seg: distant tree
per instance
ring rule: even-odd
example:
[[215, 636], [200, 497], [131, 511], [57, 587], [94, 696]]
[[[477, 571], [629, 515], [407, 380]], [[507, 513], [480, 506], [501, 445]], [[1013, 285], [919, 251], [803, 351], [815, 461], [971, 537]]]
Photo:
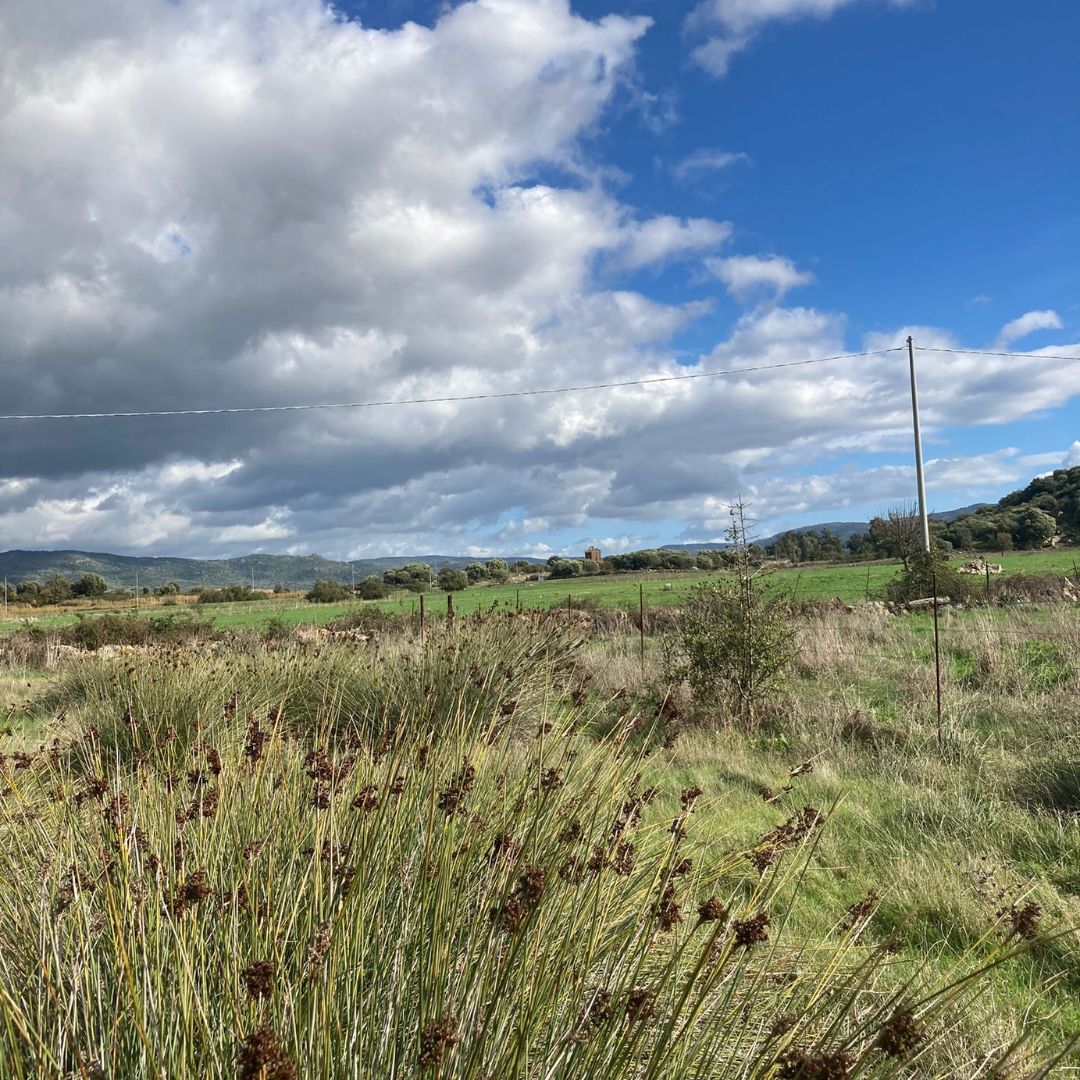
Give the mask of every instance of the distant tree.
[[97, 574], [87, 573], [78, 578], [71, 586], [71, 595], [78, 597], [99, 597], [104, 595], [108, 588], [104, 578]]
[[487, 578], [488, 574], [487, 566], [483, 563], [475, 562], [466, 566], [464, 571], [470, 584], [475, 584]]
[[319, 579], [315, 581], [312, 587], [305, 595], [307, 601], [315, 603], [332, 603], [339, 602], [349, 599], [352, 595], [349, 588], [335, 581]]
[[659, 553], [661, 560], [661, 568], [666, 569], [680, 571], [681, 570], [689, 570], [694, 568], [694, 557], [687, 552], [679, 551], [662, 551]]
[[384, 582], [377, 577], [373, 576], [369, 576], [360, 582], [356, 589], [357, 595], [364, 600], [376, 600], [385, 598], [389, 591]]
[[175, 581], [170, 581], [154, 589], [155, 595], [163, 597], [179, 595], [182, 591], [180, 584]]
[[386, 584], [395, 588], [403, 588], [415, 592], [425, 592], [430, 586], [432, 574], [430, 566], [418, 562], [384, 572], [383, 579]]
[[18, 583], [17, 589], [17, 596], [19, 600], [30, 603], [35, 602], [40, 593], [41, 589], [40, 583], [33, 579], [28, 579]]
[[850, 553], [856, 556], [867, 556], [875, 554], [875, 547], [868, 533], [864, 532], [859, 532], [851, 535], [848, 540], [846, 545]]
[[1044, 511], [1033, 506], [1029, 506], [1017, 515], [1017, 522], [1013, 534], [1017, 543], [1026, 548], [1036, 548], [1057, 534], [1057, 525], [1054, 517]]
[[503, 559], [498, 558], [494, 558], [487, 561], [486, 566], [487, 576], [492, 580], [499, 583], [505, 582], [508, 578], [510, 574], [510, 570], [507, 564]]
[[900, 559], [907, 569], [913, 557], [922, 549], [921, 524], [920, 515], [916, 505], [912, 503], [903, 503], [890, 506], [884, 516], [873, 518], [870, 523], [869, 535], [877, 551], [886, 557]]
[[197, 587], [194, 591], [197, 595], [199, 604], [209, 604], [247, 602], [262, 598], [262, 595], [254, 591], [246, 584], [231, 584], [218, 589], [208, 588], [204, 586]]
[[558, 579], [567, 578], [573, 578], [582, 575], [582, 565], [579, 561], [562, 558], [556, 558], [548, 562], [550, 577]]
[[471, 582], [467, 571], [457, 570], [450, 567], [443, 567], [438, 573], [438, 582], [440, 589], [449, 592], [456, 592], [465, 590]]
[[62, 603], [72, 598], [72, 590], [70, 582], [64, 577], [58, 574], [53, 574], [45, 581], [38, 595], [37, 602], [45, 605]]
[[514, 562], [511, 567], [512, 571], [519, 574], [523, 573], [526, 574], [533, 572], [535, 568], [533, 564], [526, 560], [522, 559]]

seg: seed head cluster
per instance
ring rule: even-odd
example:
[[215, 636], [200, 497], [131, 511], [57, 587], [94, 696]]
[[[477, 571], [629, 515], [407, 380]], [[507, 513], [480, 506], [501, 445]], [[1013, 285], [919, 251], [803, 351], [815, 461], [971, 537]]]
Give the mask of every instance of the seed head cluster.
[[238, 1080], [296, 1080], [297, 1074], [295, 1068], [283, 1049], [277, 1036], [268, 1025], [264, 1025], [243, 1040], [238, 1057]]
[[767, 912], [762, 911], [743, 920], [735, 920], [732, 924], [736, 945], [745, 948], [750, 948], [757, 944], [768, 942], [768, 929], [771, 920]]
[[898, 1006], [879, 1031], [874, 1044], [876, 1048], [882, 1051], [886, 1056], [902, 1061], [906, 1061], [922, 1041], [925, 1033], [924, 1027], [918, 1023], [911, 1009], [905, 1006]]
[[449, 1013], [428, 1023], [420, 1033], [420, 1053], [419, 1062], [422, 1068], [434, 1068], [439, 1066], [448, 1051], [460, 1041], [455, 1018]]
[[472, 789], [476, 778], [476, 770], [470, 763], [466, 762], [461, 769], [452, 779], [448, 787], [441, 792], [438, 799], [438, 808], [448, 815], [459, 812]]
[[516, 933], [522, 926], [543, 895], [547, 886], [547, 870], [540, 866], [531, 866], [526, 868], [519, 878], [511, 894], [501, 906], [493, 913], [501, 929], [508, 933]]
[[845, 1051], [824, 1051], [812, 1052], [795, 1048], [784, 1053], [779, 1060], [780, 1069], [777, 1075], [781, 1080], [845, 1080], [851, 1075], [856, 1063], [854, 1058]]
[[254, 1000], [270, 996], [273, 992], [276, 967], [273, 961], [265, 960], [258, 960], [251, 963], [240, 973], [249, 997]]
[[1038, 925], [1042, 915], [1042, 910], [1040, 904], [1034, 902], [1030, 902], [1018, 909], [1015, 905], [1009, 908], [998, 912], [998, 918], [1004, 918], [1010, 934], [1025, 940], [1033, 940], [1038, 934]]

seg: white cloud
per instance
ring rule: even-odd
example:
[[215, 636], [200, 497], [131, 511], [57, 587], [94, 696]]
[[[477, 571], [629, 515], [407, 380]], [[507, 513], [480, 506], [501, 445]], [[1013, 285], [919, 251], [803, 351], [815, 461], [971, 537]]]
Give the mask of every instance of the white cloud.
[[1073, 442], [1069, 450], [1068, 450], [1062, 463], [1062, 467], [1068, 468], [1078, 466], [1080, 466], [1080, 440]]
[[[704, 301], [666, 302], [627, 287], [627, 273], [681, 259], [713, 258], [736, 294], [780, 296], [809, 277], [780, 257], [718, 257], [732, 226], [710, 219], [641, 214], [598, 182], [584, 145], [609, 108], [647, 23], [614, 15], [595, 22], [574, 15], [566, 0], [475, 0], [454, 6], [432, 26], [373, 32], [311, 0], [214, 0], [178, 5], [125, 0], [85, 5], [46, 0], [2, 7], [0, 28], [0, 340], [4, 340], [5, 410], [24, 412], [109, 411], [436, 397], [687, 374], [696, 360], [671, 342], [710, 310]], [[247, 547], [352, 556], [466, 549], [550, 554], [553, 535], [636, 534], [635, 522], [700, 521], [713, 501], [816, 457], [894, 448], [908, 438], [907, 363], [895, 354], [785, 371], [545, 397], [316, 413], [0, 425], [0, 529], [6, 544], [237, 555]], [[920, 368], [928, 448], [944, 427], [1023, 419], [1080, 394], [1080, 369], [1033, 356], [1023, 362], [956, 357]], [[728, 332], [704, 323], [701, 368], [783, 363], [846, 352], [842, 313], [772, 304], [747, 311]], [[918, 329], [920, 346], [952, 340], [943, 330]], [[867, 340], [897, 344], [906, 329]]]
[[268, 517], [262, 521], [254, 524], [230, 526], [221, 530], [217, 535], [218, 542], [225, 544], [260, 544], [269, 540], [277, 540], [293, 536], [293, 530], [281, 521]]
[[815, 280], [812, 273], [799, 271], [790, 259], [776, 255], [760, 256], [735, 256], [724, 258], [711, 258], [705, 261], [710, 272], [724, 283], [730, 293], [742, 302], [764, 292], [777, 301], [793, 288], [810, 284]]
[[[772, 21], [799, 18], [825, 19], [857, 0], [702, 0], [687, 19], [688, 30], [693, 33], [704, 32], [711, 35], [693, 50], [692, 56], [698, 64], [717, 77], [725, 75], [735, 54], [748, 46], [762, 26]], [[902, 6], [911, 0], [887, 0], [893, 5]]]
[[674, 177], [681, 182], [686, 182], [704, 174], [724, 170], [735, 164], [749, 162], [749, 156], [741, 152], [728, 152], [712, 149], [702, 148], [695, 151], [677, 163], [672, 170]]
[[1063, 323], [1059, 315], [1054, 310], [1034, 310], [1024, 314], [1006, 324], [998, 334], [997, 345], [1001, 347], [1006, 347], [1036, 331], [1050, 329], [1063, 329]]
[[671, 216], [660, 216], [623, 229], [623, 248], [616, 261], [621, 268], [632, 270], [660, 263], [673, 258], [698, 253], [719, 247], [731, 237], [733, 230], [730, 223], [703, 219], [682, 220]]

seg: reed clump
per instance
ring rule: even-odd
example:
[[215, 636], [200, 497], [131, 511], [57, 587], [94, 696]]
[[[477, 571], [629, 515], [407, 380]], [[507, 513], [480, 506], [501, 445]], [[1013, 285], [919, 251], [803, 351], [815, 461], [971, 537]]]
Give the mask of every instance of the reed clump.
[[[83, 717], [71, 739], [3, 758], [0, 776], [0, 1061], [11, 1080], [106, 1076], [245, 1078], [660, 1078], [957, 1075], [941, 1053], [986, 971], [1044, 936], [1033, 911], [1008, 912], [1009, 934], [993, 927], [946, 977], [897, 963], [890, 949], [861, 938], [875, 901], [819, 942], [788, 941], [785, 931], [804, 895], [805, 869], [828, 822], [828, 808], [805, 807], [750, 846], [695, 828], [706, 796], [699, 787], [649, 788], [641, 778], [657, 770], [632, 738], [633, 714], [596, 739], [576, 664], [578, 640], [566, 631], [509, 621], [497, 630], [449, 626], [422, 652], [272, 649], [226, 659], [182, 651], [129, 663], [85, 665], [62, 679], [54, 693]], [[1004, 1069], [1012, 1048], [991, 1063]]]

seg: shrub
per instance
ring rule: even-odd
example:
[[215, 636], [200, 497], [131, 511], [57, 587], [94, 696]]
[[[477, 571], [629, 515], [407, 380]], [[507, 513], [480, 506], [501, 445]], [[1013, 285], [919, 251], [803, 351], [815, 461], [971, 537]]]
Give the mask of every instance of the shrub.
[[389, 590], [383, 581], [377, 577], [373, 576], [369, 576], [361, 581], [356, 590], [357, 595], [364, 600], [377, 600], [385, 598], [388, 594]]
[[921, 551], [909, 557], [908, 564], [897, 579], [889, 583], [887, 593], [889, 599], [897, 603], [907, 603], [915, 600], [932, 598], [935, 594], [939, 597], [947, 597], [954, 601], [965, 602], [982, 594], [982, 582], [975, 576], [960, 574], [949, 565], [947, 554], [939, 548], [934, 547], [929, 553]]
[[788, 595], [776, 588], [762, 588], [751, 545], [747, 544], [743, 509], [740, 503], [731, 507], [732, 523], [729, 535], [733, 544], [735, 576], [701, 584], [690, 597], [680, 629], [667, 641], [666, 672], [669, 681], [688, 683], [698, 705], [729, 712], [748, 728], [753, 727], [760, 704], [780, 688], [795, 658], [795, 633]]
[[239, 602], [247, 602], [262, 599], [262, 595], [253, 590], [249, 585], [241, 584], [231, 584], [218, 589], [201, 587], [195, 590], [198, 596], [197, 603], [202, 604], [213, 604]]
[[280, 641], [289, 637], [292, 631], [292, 626], [279, 616], [273, 616], [266, 624], [263, 631], [263, 638], [267, 641]]
[[107, 585], [103, 577], [97, 574], [89, 573], [83, 575], [75, 581], [71, 588], [72, 595], [83, 597], [103, 597], [107, 591]]
[[315, 581], [314, 585], [306, 594], [306, 598], [309, 602], [318, 603], [336, 603], [350, 599], [353, 595], [349, 588], [335, 581], [319, 579]]
[[456, 592], [465, 590], [472, 580], [466, 571], [456, 570], [446, 567], [439, 571], [438, 582], [440, 589], [449, 592]]

